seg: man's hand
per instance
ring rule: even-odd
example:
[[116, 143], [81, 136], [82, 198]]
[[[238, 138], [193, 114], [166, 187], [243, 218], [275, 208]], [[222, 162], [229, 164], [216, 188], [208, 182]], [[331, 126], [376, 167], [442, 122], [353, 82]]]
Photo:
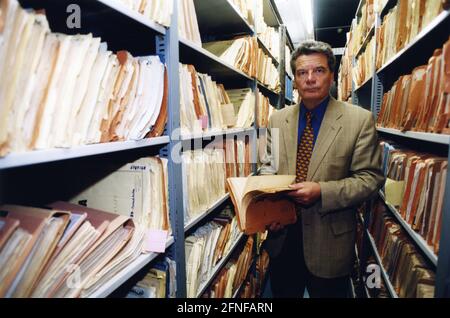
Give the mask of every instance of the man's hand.
[[[286, 194], [288, 197], [297, 203], [306, 206], [312, 205], [320, 199], [321, 195], [321, 189], [319, 183], [311, 182], [304, 182], [301, 183], [290, 185], [291, 191]], [[269, 230], [273, 232], [277, 232], [283, 229], [285, 227], [280, 224], [275, 222], [269, 226]]]
[[313, 204], [319, 200], [321, 196], [321, 189], [319, 183], [311, 182], [305, 182], [301, 183], [290, 185], [290, 187], [293, 191], [287, 193], [288, 198], [289, 197], [297, 203], [305, 206], [309, 206]]

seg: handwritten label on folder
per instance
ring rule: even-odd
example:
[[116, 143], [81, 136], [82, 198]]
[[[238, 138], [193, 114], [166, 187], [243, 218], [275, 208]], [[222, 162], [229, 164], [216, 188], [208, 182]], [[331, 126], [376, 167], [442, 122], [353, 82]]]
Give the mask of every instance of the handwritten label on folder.
[[162, 253], [165, 252], [167, 239], [168, 235], [168, 231], [160, 230], [147, 230], [145, 249], [148, 252]]

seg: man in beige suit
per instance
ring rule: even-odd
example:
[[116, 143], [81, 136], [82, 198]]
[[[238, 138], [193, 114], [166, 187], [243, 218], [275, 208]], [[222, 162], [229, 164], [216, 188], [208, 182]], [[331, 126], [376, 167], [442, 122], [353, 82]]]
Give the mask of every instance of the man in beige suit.
[[297, 183], [291, 186], [293, 190], [289, 195], [297, 204], [297, 213], [298, 219], [296, 224], [283, 228], [278, 224], [271, 224], [265, 246], [271, 258], [270, 267], [270, 276], [272, 292], [275, 297], [302, 297], [306, 286], [311, 297], [346, 297], [349, 284], [349, 276], [354, 260], [356, 221], [356, 208], [377, 192], [385, 181], [381, 169], [381, 155], [378, 147], [376, 130], [372, 113], [360, 107], [337, 101], [328, 94], [333, 81], [335, 66], [335, 58], [329, 45], [322, 42], [308, 41], [301, 45], [292, 55], [291, 65], [295, 78], [295, 84], [301, 98], [301, 103], [275, 113], [270, 120], [268, 134], [268, 160], [261, 171], [262, 174], [278, 173], [297, 176]]

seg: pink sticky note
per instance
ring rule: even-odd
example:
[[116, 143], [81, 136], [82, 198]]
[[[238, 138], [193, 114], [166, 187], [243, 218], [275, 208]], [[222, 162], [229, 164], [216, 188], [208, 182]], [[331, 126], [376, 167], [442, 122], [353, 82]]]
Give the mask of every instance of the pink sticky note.
[[204, 115], [200, 116], [200, 117], [202, 129], [207, 129], [208, 127], [208, 116]]
[[152, 252], [161, 253], [165, 252], [168, 233], [168, 231], [158, 230], [148, 230], [146, 237], [146, 241], [145, 250], [149, 252]]

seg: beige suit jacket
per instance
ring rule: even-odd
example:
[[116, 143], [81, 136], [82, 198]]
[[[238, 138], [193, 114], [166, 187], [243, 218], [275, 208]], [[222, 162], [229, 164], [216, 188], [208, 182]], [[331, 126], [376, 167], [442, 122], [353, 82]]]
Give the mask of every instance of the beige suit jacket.
[[[381, 168], [381, 153], [378, 146], [376, 129], [372, 113], [360, 107], [337, 101], [331, 98], [324, 116], [315, 145], [308, 171], [307, 181], [319, 182], [321, 189], [321, 199], [312, 206], [301, 210], [305, 262], [310, 272], [316, 276], [324, 278], [333, 278], [348, 275], [352, 267], [354, 258], [356, 223], [356, 207], [376, 194], [385, 181]], [[267, 154], [266, 160], [261, 170], [261, 174], [296, 174], [296, 158], [298, 127], [299, 105], [294, 105], [273, 114], [269, 122]], [[276, 233], [270, 233], [265, 244], [270, 256], [275, 258], [280, 252], [286, 236], [286, 229]]]

